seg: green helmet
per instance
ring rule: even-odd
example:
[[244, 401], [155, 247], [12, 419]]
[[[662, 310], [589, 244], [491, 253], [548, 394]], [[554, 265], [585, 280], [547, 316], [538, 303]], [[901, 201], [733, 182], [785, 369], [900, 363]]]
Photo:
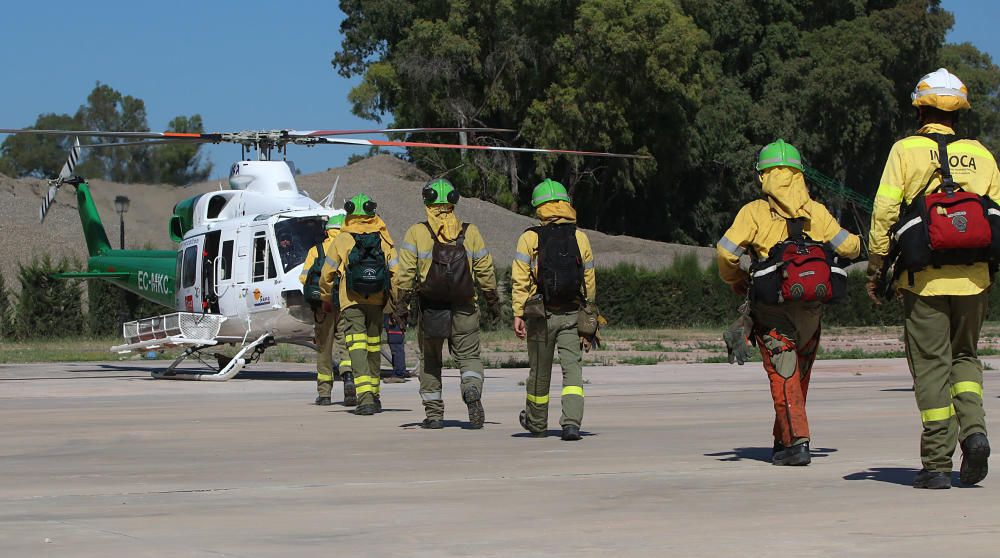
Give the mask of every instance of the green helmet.
[[344, 209], [347, 215], [358, 216], [374, 216], [377, 209], [377, 203], [362, 192], [345, 202]]
[[339, 210], [330, 216], [326, 224], [325, 229], [329, 230], [332, 229], [341, 229], [345, 221], [346, 212]]
[[564, 201], [569, 202], [570, 200], [568, 193], [564, 186], [560, 183], [547, 178], [536, 186], [532, 193], [532, 198], [531, 202], [533, 207], [536, 208], [545, 203], [553, 201]]
[[782, 138], [765, 146], [760, 152], [756, 167], [757, 171], [762, 171], [769, 168], [781, 166], [791, 167], [800, 171], [804, 170], [802, 165], [800, 153], [795, 147], [787, 143]]
[[432, 181], [425, 185], [422, 191], [422, 195], [425, 205], [457, 204], [460, 196], [458, 192], [448, 180], [440, 178]]

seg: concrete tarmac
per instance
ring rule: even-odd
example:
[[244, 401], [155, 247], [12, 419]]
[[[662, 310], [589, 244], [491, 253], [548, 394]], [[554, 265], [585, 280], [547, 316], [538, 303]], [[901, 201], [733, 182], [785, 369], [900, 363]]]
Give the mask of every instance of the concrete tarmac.
[[[516, 420], [524, 398], [525, 370], [489, 370], [485, 389], [486, 429], [469, 430], [454, 371], [445, 380], [447, 428], [429, 432], [416, 428], [423, 416], [416, 383], [383, 385], [384, 414], [356, 417], [340, 406], [314, 407], [315, 386], [307, 365], [262, 364], [227, 383], [149, 380], [148, 370], [165, 363], [97, 363], [0, 366], [0, 557], [226, 556], [518, 556], [931, 556], [994, 557], [1000, 554], [1000, 471], [980, 486], [940, 491], [915, 490], [908, 485], [917, 469], [920, 422], [903, 360], [853, 360], [818, 362], [809, 394], [814, 463], [803, 469], [769, 465], [773, 410], [761, 365], [660, 365], [586, 368], [585, 439], [568, 443], [558, 439], [559, 383], [553, 389], [549, 438], [524, 437]], [[1000, 410], [997, 372], [987, 371], [985, 393], [988, 417]]]

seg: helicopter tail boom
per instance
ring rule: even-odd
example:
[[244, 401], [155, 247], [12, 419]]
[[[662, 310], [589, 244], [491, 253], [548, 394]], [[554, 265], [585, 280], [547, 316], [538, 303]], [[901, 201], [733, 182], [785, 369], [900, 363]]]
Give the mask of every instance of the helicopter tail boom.
[[81, 222], [90, 257], [102, 255], [112, 249], [98, 212], [90, 192], [88, 184], [81, 183], [77, 185], [77, 200]]

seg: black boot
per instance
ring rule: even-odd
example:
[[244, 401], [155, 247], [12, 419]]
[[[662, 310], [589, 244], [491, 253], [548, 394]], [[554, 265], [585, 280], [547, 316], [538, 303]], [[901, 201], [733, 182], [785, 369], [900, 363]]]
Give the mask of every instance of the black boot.
[[433, 419], [427, 418], [420, 424], [421, 428], [426, 429], [443, 429], [443, 420], [439, 419]]
[[320, 406], [327, 406], [331, 405], [331, 398], [328, 396], [318, 396], [315, 401], [315, 405]]
[[772, 460], [775, 458], [773, 457], [786, 449], [782, 442], [779, 440], [775, 440], [772, 451]]
[[344, 395], [344, 406], [356, 406], [357, 404], [356, 388], [354, 382], [353, 374], [350, 372], [346, 372], [342, 375]]
[[375, 412], [379, 413], [383, 412], [383, 409], [381, 401], [379, 396], [375, 396], [374, 398], [374, 402]]
[[934, 472], [923, 469], [914, 477], [913, 484], [913, 488], [936, 489], [951, 489], [951, 483], [950, 474], [942, 472]]
[[375, 404], [365, 404], [359, 405], [355, 408], [354, 413], [355, 415], [366, 416], [374, 415], [377, 412]]
[[979, 433], [974, 433], [966, 438], [961, 444], [963, 452], [963, 457], [960, 470], [960, 480], [963, 484], [970, 485], [978, 484], [987, 476], [988, 470], [988, 459], [990, 455], [990, 448], [988, 440], [985, 434]]
[[527, 415], [525, 410], [522, 410], [519, 415], [519, 420], [520, 424], [524, 430], [528, 431], [532, 437], [538, 438], [547, 437], [547, 432], [543, 430], [539, 432], [532, 431], [529, 427], [527, 423]]
[[579, 427], [571, 425], [563, 426], [562, 431], [561, 439], [565, 441], [577, 441], [581, 439]]
[[481, 396], [479, 390], [475, 387], [471, 387], [463, 392], [463, 401], [467, 404], [470, 424], [472, 429], [479, 429], [483, 428], [485, 420], [485, 414], [483, 406], [481, 402]]
[[774, 465], [787, 466], [804, 466], [810, 464], [811, 459], [808, 441], [783, 449], [773, 455], [772, 462]]

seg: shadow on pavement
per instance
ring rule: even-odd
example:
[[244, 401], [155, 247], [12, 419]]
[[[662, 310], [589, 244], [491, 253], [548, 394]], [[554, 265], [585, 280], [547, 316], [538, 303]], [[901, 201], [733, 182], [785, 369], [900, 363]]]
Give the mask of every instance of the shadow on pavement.
[[[546, 431], [546, 437], [554, 437], [559, 438], [562, 434], [562, 429], [550, 429]], [[519, 433], [512, 434], [511, 437], [518, 438], [530, 438], [534, 437], [529, 433], [527, 432], [517, 432]], [[596, 436], [599, 434], [586, 431], [582, 431], [581, 429], [580, 433], [581, 437], [587, 437]]]
[[[915, 476], [920, 470], [913, 468], [886, 467], [882, 468], [877, 467], [844, 476], [844, 480], [871, 480], [911, 487]], [[982, 488], [977, 485], [965, 485], [960, 482], [959, 477], [959, 472], [953, 471], [951, 475], [952, 486], [955, 488]]]
[[913, 392], [915, 388], [911, 387], [908, 387], [910, 388], [889, 388], [881, 389], [880, 392]]
[[[471, 423], [467, 421], [451, 420], [444, 420], [443, 423], [444, 428], [459, 428], [469, 430], [475, 430], [471, 427]], [[422, 421], [420, 422], [414, 422], [401, 424], [399, 428], [420, 428]], [[485, 421], [485, 425], [498, 425], [502, 423], [493, 421]]]
[[[772, 459], [772, 447], [742, 447], [727, 451], [703, 454], [709, 457], [719, 457], [718, 461], [732, 462], [746, 460], [752, 460], [771, 463]], [[812, 458], [827, 457], [831, 453], [838, 451], [836, 448], [810, 448], [810, 454]]]

